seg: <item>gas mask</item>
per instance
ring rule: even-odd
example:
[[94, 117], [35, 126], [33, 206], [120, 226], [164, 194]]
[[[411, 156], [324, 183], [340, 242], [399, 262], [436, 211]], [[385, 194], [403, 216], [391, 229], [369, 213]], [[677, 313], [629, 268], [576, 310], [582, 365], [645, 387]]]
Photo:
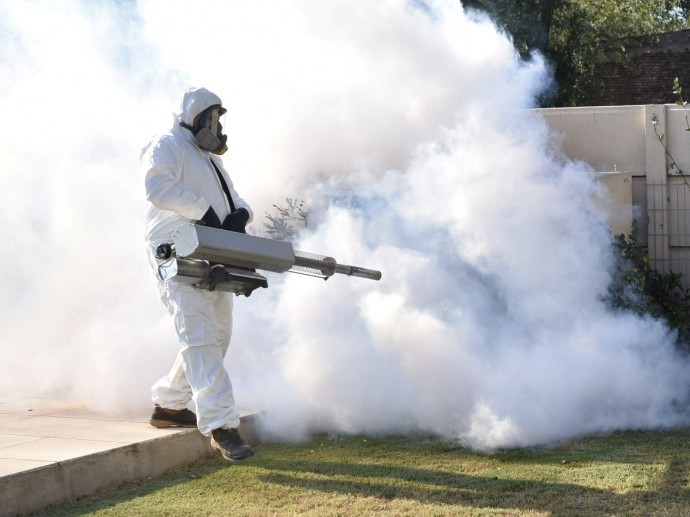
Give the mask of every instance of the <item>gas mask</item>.
[[221, 155], [227, 151], [227, 136], [222, 133], [223, 126], [221, 121], [227, 110], [219, 105], [213, 105], [202, 112], [195, 118], [193, 128], [186, 127], [191, 130], [195, 137], [195, 140], [198, 146], [215, 154]]

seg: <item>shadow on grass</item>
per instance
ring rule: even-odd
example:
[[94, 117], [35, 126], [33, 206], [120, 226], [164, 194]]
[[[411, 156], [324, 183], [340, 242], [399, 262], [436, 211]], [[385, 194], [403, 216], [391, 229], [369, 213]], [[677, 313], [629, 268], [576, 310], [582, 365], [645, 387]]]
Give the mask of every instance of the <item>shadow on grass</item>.
[[[679, 451], [690, 450], [690, 429], [683, 428], [674, 430], [665, 430], [617, 431], [609, 434], [595, 435], [573, 440], [561, 445], [529, 448], [504, 449], [493, 457], [507, 463], [556, 464], [564, 461], [583, 462], [587, 461], [638, 465], [656, 463], [664, 456], [671, 457], [677, 456]], [[447, 451], [461, 451], [466, 449], [458, 446]]]
[[[650, 433], [623, 433], [619, 436], [585, 439], [559, 448], [539, 451], [512, 450], [489, 457], [503, 463], [552, 465], [565, 459], [574, 466], [581, 462], [622, 463], [641, 464], [667, 462], [664, 476], [655, 478], [652, 489], [642, 489], [621, 493], [571, 482], [513, 478], [462, 473], [464, 458], [477, 455], [468, 449], [452, 447], [443, 442], [390, 437], [381, 442], [369, 440], [363, 448], [359, 439], [328, 441], [330, 458], [304, 456], [312, 445], [292, 446], [269, 445], [254, 458], [246, 463], [231, 465], [219, 458], [204, 459], [176, 472], [157, 479], [125, 486], [114, 492], [90, 497], [66, 506], [44, 510], [41, 515], [64, 516], [84, 515], [190, 482], [220, 475], [229, 468], [255, 480], [254, 489], [260, 493], [272, 484], [290, 489], [373, 498], [383, 501], [402, 500], [447, 507], [447, 513], [461, 512], [465, 508], [549, 512], [552, 516], [584, 515], [690, 515], [690, 491], [687, 487], [690, 464], [690, 455], [686, 453], [687, 431], [662, 434], [650, 440]], [[442, 467], [430, 468], [415, 467], [412, 463], [449, 455], [452, 459]], [[340, 445], [349, 461], [338, 461]], [[401, 454], [410, 466], [400, 465]], [[185, 489], [194, 494], [194, 487]]]
[[667, 515], [689, 515], [690, 491], [684, 487], [690, 465], [690, 458], [685, 457], [671, 461], [665, 478], [659, 491], [637, 491], [621, 494], [571, 483], [546, 482], [520, 479], [505, 479], [407, 467], [358, 464], [312, 462], [272, 461], [263, 467], [272, 472], [258, 476], [265, 482], [299, 489], [377, 498], [386, 500], [401, 499], [413, 500], [421, 503], [460, 507], [527, 510], [547, 512], [554, 516], [620, 514], [632, 513], [655, 514], [656, 505], [668, 512], [670, 507], [676, 507], [681, 514], [672, 510]]

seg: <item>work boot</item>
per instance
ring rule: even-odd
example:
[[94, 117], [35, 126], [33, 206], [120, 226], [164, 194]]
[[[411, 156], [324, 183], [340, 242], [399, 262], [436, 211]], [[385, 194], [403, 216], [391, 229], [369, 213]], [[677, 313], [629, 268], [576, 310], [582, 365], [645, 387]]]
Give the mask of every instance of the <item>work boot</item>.
[[238, 429], [235, 428], [229, 429], [220, 428], [212, 431], [211, 445], [214, 449], [219, 451], [225, 459], [232, 461], [243, 460], [250, 457], [255, 453], [252, 449], [240, 436]]
[[197, 422], [195, 413], [187, 409], [177, 410], [163, 408], [157, 404], [156, 404], [150, 420], [150, 425], [158, 428], [177, 427], [197, 427]]

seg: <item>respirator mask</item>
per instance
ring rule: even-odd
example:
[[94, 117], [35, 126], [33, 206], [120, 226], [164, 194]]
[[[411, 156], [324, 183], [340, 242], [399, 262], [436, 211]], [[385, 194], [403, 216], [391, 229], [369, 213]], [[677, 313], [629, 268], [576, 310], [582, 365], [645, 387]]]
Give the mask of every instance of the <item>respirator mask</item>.
[[221, 155], [227, 151], [227, 136], [222, 133], [224, 117], [227, 110], [219, 105], [213, 105], [202, 112], [195, 118], [193, 129], [186, 125], [182, 125], [191, 130], [195, 137], [196, 144], [201, 148], [209, 151], [215, 154]]

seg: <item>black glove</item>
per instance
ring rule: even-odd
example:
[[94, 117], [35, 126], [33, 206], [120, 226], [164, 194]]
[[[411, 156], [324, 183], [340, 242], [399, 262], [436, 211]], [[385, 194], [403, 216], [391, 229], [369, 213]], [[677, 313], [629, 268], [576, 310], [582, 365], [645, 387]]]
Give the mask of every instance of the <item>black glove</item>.
[[246, 233], [245, 226], [249, 219], [249, 213], [246, 208], [241, 208], [229, 214], [225, 219], [222, 224], [223, 229], [242, 233]]
[[218, 216], [212, 207], [210, 207], [199, 222], [207, 226], [215, 228], [221, 228], [221, 222]]

